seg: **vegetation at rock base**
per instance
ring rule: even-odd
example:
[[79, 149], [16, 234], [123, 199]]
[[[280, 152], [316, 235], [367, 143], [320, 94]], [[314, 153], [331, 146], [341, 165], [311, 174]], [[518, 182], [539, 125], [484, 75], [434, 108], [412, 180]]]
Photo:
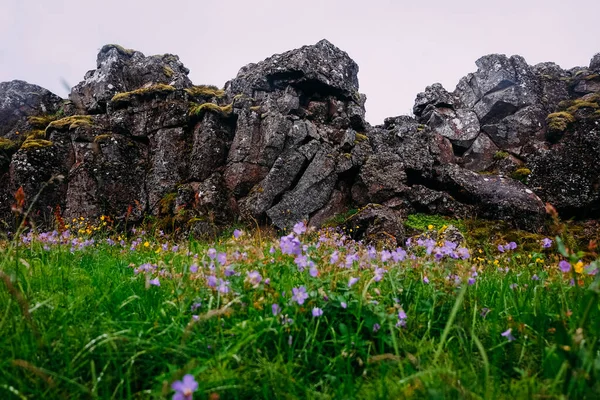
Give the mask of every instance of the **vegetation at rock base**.
[[353, 241], [331, 228], [314, 233], [299, 222], [287, 236], [261, 231], [232, 230], [210, 242], [175, 241], [162, 232], [135, 228], [126, 234], [114, 228], [111, 218], [60, 220], [54, 232], [24, 232], [0, 241], [0, 336], [0, 395], [19, 398], [163, 398], [185, 390], [181, 385], [187, 381], [195, 398], [499, 398], [548, 397], [593, 398], [600, 393], [599, 261], [593, 245], [579, 252], [565, 246], [562, 239], [533, 236], [516, 243], [495, 235], [478, 242], [467, 238], [468, 248], [438, 241], [448, 218], [418, 215], [409, 218], [413, 227], [425, 228], [425, 234], [394, 249], [374, 249]]
[[575, 122], [575, 117], [571, 114], [564, 111], [556, 112], [548, 115], [547, 120], [548, 128], [552, 131], [558, 131], [562, 132], [562, 131], [566, 130], [569, 124]]
[[53, 128], [61, 130], [66, 129], [70, 130], [75, 129], [82, 126], [88, 126], [93, 124], [93, 117], [86, 115], [75, 115], [56, 120], [49, 124], [47, 129], [49, 128]]
[[462, 232], [466, 232], [465, 222], [457, 219], [437, 215], [416, 213], [408, 215], [405, 221], [405, 226], [416, 231], [424, 232], [432, 229], [439, 230], [450, 225], [454, 226]]
[[128, 103], [135, 97], [145, 97], [154, 96], [160, 94], [168, 94], [175, 91], [175, 89], [173, 86], [165, 84], [156, 84], [151, 86], [137, 89], [132, 91], [119, 93], [115, 94], [110, 101], [115, 105], [119, 105], [123, 104]]
[[20, 148], [24, 150], [32, 150], [44, 148], [48, 147], [53, 146], [54, 143], [52, 141], [40, 139], [28, 139], [23, 142], [23, 143]]
[[230, 115], [233, 109], [233, 104], [229, 104], [224, 106], [220, 106], [214, 103], [204, 103], [200, 104], [192, 103], [189, 111], [189, 115], [192, 116], [198, 117], [202, 116], [205, 112], [213, 112], [221, 115], [226, 117]]
[[225, 94], [224, 90], [220, 89], [213, 85], [196, 85], [184, 90], [191, 96], [198, 97], [211, 97], [222, 98]]

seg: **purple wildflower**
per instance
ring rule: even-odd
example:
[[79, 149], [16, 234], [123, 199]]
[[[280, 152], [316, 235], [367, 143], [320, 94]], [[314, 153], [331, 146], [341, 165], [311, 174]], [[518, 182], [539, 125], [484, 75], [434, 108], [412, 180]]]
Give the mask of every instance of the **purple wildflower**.
[[509, 342], [515, 340], [515, 338], [512, 334], [512, 328], [509, 328], [509, 329], [502, 333], [501, 332], [501, 336], [502, 336], [508, 339]]
[[229, 284], [230, 286], [230, 282], [222, 279], [220, 279], [220, 283], [218, 288], [219, 292], [225, 294], [229, 292], [230, 291]]
[[423, 279], [423, 282], [427, 284], [429, 284], [430, 281], [426, 275]]
[[248, 271], [247, 274], [246, 281], [252, 285], [252, 286], [257, 287], [260, 283], [262, 281], [262, 277], [258, 271]]
[[543, 240], [542, 238], [542, 247], [545, 248], [549, 248], [551, 247], [553, 242], [552, 240], [548, 238], [544, 238]]
[[380, 324], [376, 323], [373, 326], [373, 331], [374, 333], [378, 331], [381, 327]]
[[173, 400], [192, 400], [193, 393], [198, 389], [198, 384], [194, 378], [192, 374], [186, 374], [181, 381], [176, 381], [171, 385], [172, 389], [176, 391], [173, 397]]
[[518, 285], [517, 283], [512, 283], [514, 284], [509, 285], [510, 289], [514, 290], [515, 289], [519, 286]]
[[391, 252], [387, 250], [383, 250], [380, 255], [381, 257], [381, 261], [383, 262], [387, 262], [390, 258], [391, 260], [392, 256]]
[[485, 318], [487, 316], [490, 311], [490, 309], [486, 307], [483, 307], [481, 310], [480, 314], [482, 318]]
[[336, 264], [338, 262], [339, 258], [339, 254], [337, 250], [333, 252], [330, 257], [330, 264]]
[[502, 254], [505, 250], [505, 249], [503, 245], [498, 245], [498, 252], [499, 250]]
[[564, 260], [562, 260], [559, 262], [559, 266], [560, 270], [564, 273], [566, 273], [570, 272], [571, 268], [571, 266], [569, 262]]
[[292, 235], [288, 235], [280, 238], [280, 248], [283, 254], [297, 255], [301, 255], [301, 243], [297, 238]]
[[191, 311], [195, 311], [197, 309], [201, 307], [201, 303], [199, 302], [194, 302], [191, 307]]
[[272, 307], [272, 313], [275, 317], [276, 316], [281, 312], [281, 309], [279, 305], [275, 303], [273, 303], [271, 309]]
[[226, 253], [219, 253], [217, 256], [217, 261], [220, 263], [218, 264], [225, 265], [227, 262], [227, 257]]
[[198, 270], [198, 265], [194, 264], [192, 264], [189, 268], [190, 272], [192, 273], [196, 273]]
[[511, 250], [515, 250], [517, 248], [517, 244], [514, 242], [509, 242], [505, 247], [505, 249]]
[[300, 286], [302, 287], [292, 289], [293, 297], [292, 295], [292, 300], [297, 302], [300, 305], [304, 304], [304, 300], [308, 299], [308, 295], [304, 286]]
[[347, 307], [347, 303], [345, 302], [340, 302], [340, 306], [344, 309], [348, 308]]
[[359, 278], [357, 277], [351, 277], [349, 280], [348, 285], [349, 289], [351, 287], [359, 281]]
[[149, 279], [149, 284], [152, 285], [156, 286], [160, 286], [160, 282], [158, 277], [150, 280]]
[[317, 307], [316, 307], [312, 309], [312, 316], [315, 317], [319, 317], [323, 315], [323, 310]]
[[306, 226], [303, 221], [299, 221], [301, 222], [296, 223], [293, 228], [293, 232], [297, 235], [301, 235], [306, 232], [307, 229]]
[[214, 260], [217, 255], [217, 253], [216, 249], [212, 248], [210, 248], [207, 252], [208, 257], [212, 260]]
[[470, 257], [470, 253], [468, 249], [463, 247], [459, 247], [456, 252], [459, 257], [464, 260], [469, 258]]
[[381, 268], [376, 268], [374, 274], [374, 281], [377, 282], [381, 281], [383, 279], [383, 275], [386, 271], [385, 269]]
[[235, 239], [239, 239], [242, 236], [243, 232], [241, 230], [237, 229], [236, 228], [233, 232], [233, 235]]
[[207, 285], [210, 287], [215, 287], [217, 284], [217, 278], [213, 275], [207, 277]]
[[475, 278], [471, 277], [468, 280], [468, 285], [474, 285], [476, 281]]
[[403, 261], [406, 257], [407, 256], [407, 252], [401, 248], [396, 249], [398, 250], [392, 252], [392, 258], [394, 261], [395, 262]]
[[319, 273], [317, 268], [314, 265], [310, 268], [309, 273], [312, 277], [317, 277]]
[[534, 274], [531, 279], [535, 281], [539, 281], [540, 279], [537, 274]]

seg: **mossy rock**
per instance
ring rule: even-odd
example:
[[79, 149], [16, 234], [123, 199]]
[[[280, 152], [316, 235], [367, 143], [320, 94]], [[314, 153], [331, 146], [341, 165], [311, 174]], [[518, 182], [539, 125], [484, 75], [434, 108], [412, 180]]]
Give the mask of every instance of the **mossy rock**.
[[134, 54], [136, 50], [125, 48], [117, 44], [107, 44], [102, 47], [100, 51], [102, 53], [107, 52], [111, 49], [113, 48], [117, 50], [120, 54], [130, 56]]
[[114, 105], [120, 105], [129, 103], [134, 97], [151, 97], [159, 94], [166, 95], [171, 93], [176, 90], [173, 86], [165, 84], [156, 84], [151, 86], [142, 88], [127, 92], [117, 93], [112, 97], [111, 102]]
[[191, 96], [196, 97], [211, 97], [222, 98], [225, 94], [224, 90], [222, 90], [217, 87], [213, 85], [197, 85], [190, 88], [184, 90]]
[[500, 150], [495, 153], [493, 157], [495, 161], [496, 160], [501, 160], [505, 159], [509, 157], [509, 153], [505, 151]]
[[40, 139], [35, 139], [31, 140], [27, 140], [21, 145], [21, 149], [24, 150], [29, 150], [40, 149], [49, 147], [53, 146], [54, 143], [51, 141]]
[[25, 140], [45, 139], [46, 137], [45, 131], [43, 130], [33, 130], [28, 132], [27, 132], [24, 134], [27, 139]]
[[224, 106], [220, 106], [214, 103], [209, 103], [197, 104], [193, 103], [189, 111], [189, 115], [192, 116], [198, 117], [202, 116], [206, 112], [213, 112], [221, 115], [227, 117], [232, 113], [233, 107], [232, 103]]
[[598, 109], [600, 106], [595, 102], [587, 101], [579, 99], [573, 101], [571, 106], [568, 107], [566, 111], [571, 114], [572, 114], [578, 111], [579, 109], [584, 108]]
[[163, 68], [163, 72], [164, 74], [167, 78], [171, 78], [174, 74], [174, 73], [173, 69], [168, 66], [164, 66]]
[[18, 143], [9, 139], [4, 138], [0, 137], [0, 151], [5, 151], [9, 152], [16, 149], [18, 147]]
[[114, 136], [111, 134], [101, 134], [99, 135], [94, 137], [93, 141], [96, 143], [103, 144], [108, 142]]
[[569, 112], [562, 111], [560, 112], [556, 112], [548, 115], [547, 120], [548, 128], [552, 131], [558, 131], [562, 132], [567, 129], [568, 125], [575, 121], [575, 117]]
[[51, 115], [33, 116], [28, 117], [28, 123], [34, 128], [40, 129], [44, 129], [52, 122], [58, 119], [58, 116], [55, 114]]
[[251, 110], [251, 111], [259, 113], [261, 110], [261, 106], [252, 106], [248, 108]]
[[512, 178], [519, 181], [524, 182], [526, 181], [528, 177], [531, 173], [531, 170], [527, 168], [520, 168], [511, 173], [511, 178]]
[[365, 134], [361, 133], [356, 133], [355, 136], [355, 143], [359, 143], [361, 142], [368, 141], [368, 137]]
[[91, 116], [83, 115], [76, 115], [67, 117], [51, 122], [48, 126], [48, 128], [53, 128], [61, 130], [67, 129], [70, 130], [75, 129], [82, 126], [91, 126], [93, 123], [93, 119]]

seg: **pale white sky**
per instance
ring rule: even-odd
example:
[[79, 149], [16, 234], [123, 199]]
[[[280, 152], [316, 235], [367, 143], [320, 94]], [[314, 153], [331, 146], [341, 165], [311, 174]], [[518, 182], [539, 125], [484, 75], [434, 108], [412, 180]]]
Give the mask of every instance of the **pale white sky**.
[[474, 60], [488, 53], [520, 54], [531, 64], [551, 60], [566, 68], [581, 65], [587, 66], [592, 56], [600, 50], [600, 0], [578, 0], [575, 7], [562, 0], [505, 0], [501, 1], [469, 0], [438, 1], [348, 0], [240, 0], [234, 1], [206, 0], [107, 0], [99, 1], [77, 0], [0, 0], [0, 81], [19, 79], [40, 85], [64, 97], [68, 94], [61, 83], [62, 78], [72, 86], [82, 80], [86, 71], [95, 68], [96, 53], [104, 44], [115, 43], [141, 51], [146, 54], [176, 53], [190, 70], [190, 77], [194, 83], [222, 85], [234, 76], [243, 65], [261, 60], [273, 54], [314, 43], [325, 38], [347, 52], [359, 65], [360, 91], [367, 94], [367, 119], [373, 124], [381, 123], [385, 117], [406, 114], [411, 110], [416, 94], [435, 81], [452, 91], [461, 77], [475, 70]]

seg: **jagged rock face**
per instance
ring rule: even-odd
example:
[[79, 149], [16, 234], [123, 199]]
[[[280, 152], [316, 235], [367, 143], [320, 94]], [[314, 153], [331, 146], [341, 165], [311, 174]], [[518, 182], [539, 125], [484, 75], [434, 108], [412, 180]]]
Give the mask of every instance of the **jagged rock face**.
[[97, 58], [97, 69], [89, 71], [85, 76], [84, 80], [73, 88], [69, 97], [78, 108], [88, 113], [102, 113], [106, 111], [106, 104], [116, 93], [128, 92], [145, 87], [158, 84], [164, 84], [179, 88], [186, 88], [191, 86], [191, 82], [187, 76], [189, 70], [184, 67], [177, 56], [169, 54], [146, 57], [142, 52], [126, 49], [116, 45], [106, 45], [100, 51]]
[[[187, 77], [188, 71], [175, 55], [151, 56], [112, 45], [101, 48], [96, 67], [71, 91], [71, 104], [36, 86], [17, 81], [0, 84], [0, 220], [9, 221], [13, 192], [22, 185], [30, 202], [43, 187], [33, 218], [36, 222], [50, 221], [57, 205], [66, 217], [110, 215], [121, 221], [135, 223], [152, 213], [167, 227], [177, 227], [196, 234], [213, 235], [218, 228], [240, 218], [286, 228], [303, 219], [317, 226], [352, 208], [363, 208], [351, 221], [365, 240], [401, 241], [404, 235], [402, 220], [408, 213], [420, 212], [506, 220], [523, 229], [537, 230], [542, 224], [545, 200], [573, 216], [600, 216], [598, 109], [600, 102], [597, 55], [588, 67], [565, 71], [550, 62], [530, 67], [520, 56], [489, 55], [477, 60], [478, 71], [463, 78], [452, 94], [436, 83], [417, 96], [414, 117], [389, 117], [382, 126], [371, 127], [365, 120], [365, 96], [358, 93], [357, 64], [344, 52], [324, 40], [315, 45], [293, 50], [244, 67], [222, 90], [208, 86], [193, 86]], [[28, 130], [27, 140], [16, 135], [17, 130]], [[513, 180], [506, 175], [513, 175], [528, 185]], [[488, 171], [485, 176], [472, 171]]]
[[[594, 56], [589, 69], [580, 67], [567, 71], [552, 63], [542, 63], [531, 67], [520, 56], [489, 55], [477, 60], [478, 71], [461, 79], [451, 97], [439, 83], [431, 86], [416, 97], [414, 112], [419, 121], [435, 132], [449, 139], [452, 144], [457, 163], [473, 171], [484, 171], [516, 176], [528, 183], [529, 189], [539, 194], [544, 201], [549, 201], [567, 216], [598, 215], [596, 200], [600, 194], [600, 189], [595, 179], [595, 162], [600, 156], [596, 145], [581, 138], [594, 138], [593, 124], [587, 122], [597, 120], [598, 116], [592, 112], [600, 107], [597, 95], [600, 90], [600, 79], [594, 69], [598, 69], [598, 55]], [[578, 111], [580, 107], [593, 111], [586, 114]], [[562, 179], [564, 187], [558, 184]], [[580, 168], [587, 172], [578, 172]]]
[[56, 113], [59, 109], [63, 100], [49, 91], [39, 86], [18, 80], [14, 80], [9, 82], [0, 82], [0, 137], [4, 137], [14, 139], [17, 131], [23, 133], [33, 128], [27, 122], [27, 117]]
[[232, 93], [241, 93], [251, 97], [259, 98], [263, 92], [268, 93], [291, 86], [309, 96], [315, 93], [336, 95], [340, 97], [347, 97], [358, 96], [358, 65], [345, 53], [326, 40], [323, 40], [312, 46], [307, 46], [281, 54], [273, 56], [257, 64], [249, 64], [241, 69], [236, 78], [226, 84], [226, 90]]

